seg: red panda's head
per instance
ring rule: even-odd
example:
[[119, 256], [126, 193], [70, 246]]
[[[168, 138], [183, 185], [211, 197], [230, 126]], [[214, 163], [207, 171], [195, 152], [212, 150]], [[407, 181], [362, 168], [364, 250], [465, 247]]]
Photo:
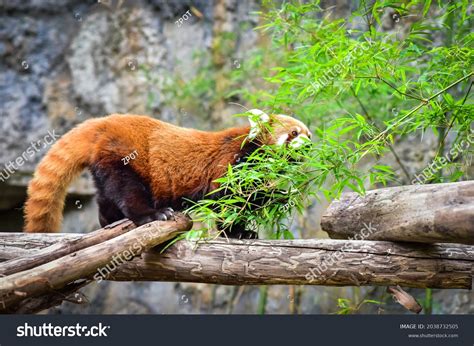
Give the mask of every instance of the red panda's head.
[[310, 140], [312, 135], [311, 133], [305, 124], [298, 120], [289, 116], [280, 114], [273, 114], [269, 115], [258, 109], [253, 109], [247, 112], [251, 114], [249, 118], [251, 126], [249, 137], [251, 139], [258, 139], [263, 143], [269, 145], [289, 145], [294, 147], [298, 147]]

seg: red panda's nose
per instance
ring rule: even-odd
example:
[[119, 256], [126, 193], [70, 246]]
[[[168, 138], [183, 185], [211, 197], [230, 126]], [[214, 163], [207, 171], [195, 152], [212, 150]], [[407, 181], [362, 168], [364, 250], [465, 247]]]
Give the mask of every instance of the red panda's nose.
[[311, 142], [309, 137], [305, 134], [301, 134], [299, 135], [290, 141], [290, 146], [294, 148], [298, 148], [302, 146], [306, 145]]

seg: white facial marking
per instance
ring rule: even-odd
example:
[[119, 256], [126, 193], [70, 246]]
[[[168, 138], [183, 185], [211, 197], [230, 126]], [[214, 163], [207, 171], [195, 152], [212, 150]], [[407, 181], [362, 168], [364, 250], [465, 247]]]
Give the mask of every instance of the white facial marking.
[[290, 142], [290, 146], [295, 148], [299, 148], [300, 147], [304, 144], [309, 140], [308, 136], [307, 136], [304, 134], [300, 134]]
[[288, 139], [288, 134], [284, 134], [282, 135], [277, 139], [276, 144], [276, 145], [280, 146], [284, 144], [285, 144]]
[[261, 123], [265, 123], [269, 121], [270, 119], [269, 115], [258, 109], [253, 109], [246, 112], [259, 117], [259, 121], [255, 121], [250, 117], [249, 116], [249, 120], [251, 128], [249, 133], [249, 137], [250, 139], [254, 139], [258, 134], [260, 130], [259, 126], [259, 122]]
[[258, 109], [251, 109], [253, 110], [249, 110], [248, 113], [259, 117], [259, 121], [264, 122], [268, 122], [270, 119], [269, 115], [262, 111]]

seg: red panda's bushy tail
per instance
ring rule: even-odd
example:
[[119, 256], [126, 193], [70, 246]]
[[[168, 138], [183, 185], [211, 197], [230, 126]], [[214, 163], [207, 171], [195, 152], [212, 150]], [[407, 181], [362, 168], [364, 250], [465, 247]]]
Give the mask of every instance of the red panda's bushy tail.
[[25, 205], [25, 232], [35, 233], [44, 232], [58, 232], [61, 226], [63, 210], [68, 187], [74, 178], [78, 176], [89, 164], [92, 153], [93, 140], [89, 134], [91, 133], [91, 126], [79, 126], [66, 134], [57, 142], [52, 147], [36, 168], [33, 178], [29, 183], [27, 195], [27, 201]]

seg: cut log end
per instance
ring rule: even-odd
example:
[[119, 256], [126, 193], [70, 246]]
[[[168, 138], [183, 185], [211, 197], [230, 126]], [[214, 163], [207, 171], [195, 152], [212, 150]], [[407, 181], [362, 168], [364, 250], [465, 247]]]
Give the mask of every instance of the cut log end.
[[394, 187], [368, 191], [364, 197], [354, 193], [343, 193], [340, 198], [332, 203], [322, 217], [321, 227], [332, 239], [381, 240], [428, 243], [456, 243], [474, 245], [474, 181], [444, 184], [417, 185]]

